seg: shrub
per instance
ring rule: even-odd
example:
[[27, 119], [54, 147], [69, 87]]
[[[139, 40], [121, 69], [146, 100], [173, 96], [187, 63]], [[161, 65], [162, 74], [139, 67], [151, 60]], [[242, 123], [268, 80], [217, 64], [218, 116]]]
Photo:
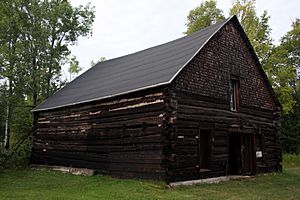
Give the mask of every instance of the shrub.
[[8, 153], [8, 157], [5, 162], [4, 165], [5, 168], [26, 168], [28, 165], [30, 161], [32, 142], [32, 140], [30, 136], [29, 138], [25, 139], [16, 149], [12, 149], [12, 151]]
[[0, 142], [0, 171], [4, 169], [4, 162], [6, 157], [4, 153], [3, 147], [2, 146]]
[[284, 167], [295, 167], [300, 166], [300, 155], [292, 154], [284, 154], [283, 157], [283, 163]]

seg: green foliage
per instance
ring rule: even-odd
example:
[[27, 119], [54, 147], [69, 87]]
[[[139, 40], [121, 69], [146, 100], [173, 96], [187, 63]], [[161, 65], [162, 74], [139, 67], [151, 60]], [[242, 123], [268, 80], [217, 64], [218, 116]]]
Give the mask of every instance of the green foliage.
[[299, 154], [300, 152], [300, 147], [299, 143], [300, 139], [300, 124], [299, 120], [295, 114], [290, 113], [288, 114], [284, 114], [282, 117], [281, 129], [282, 137], [282, 143], [283, 149], [285, 153], [292, 153]]
[[13, 145], [19, 141], [25, 136], [29, 134], [31, 130], [32, 118], [31, 111], [31, 107], [27, 107], [26, 102], [22, 102], [22, 103], [19, 102], [17, 107], [14, 110], [14, 117], [12, 123], [11, 130], [12, 134], [11, 141], [12, 145]]
[[299, 79], [300, 63], [300, 20], [296, 19], [292, 25], [292, 29], [284, 36], [283, 36], [279, 45], [273, 49], [271, 56], [267, 63], [269, 71], [267, 72], [276, 94], [283, 108], [283, 113], [281, 126], [281, 130], [283, 137], [283, 151], [290, 153], [300, 153], [300, 93], [300, 83]]
[[2, 143], [0, 145], [0, 174], [1, 172], [4, 168], [4, 164], [6, 157], [4, 153], [4, 149]]
[[100, 59], [96, 61], [93, 61], [93, 59], [90, 63], [91, 68], [92, 67], [96, 65], [97, 63], [101, 62], [106, 61], [106, 58], [104, 57], [100, 57]]
[[[269, 23], [270, 16], [265, 10], [261, 16], [257, 15], [255, 4], [256, 4], [256, 0], [234, 0], [230, 9], [229, 15], [236, 15], [249, 39], [258, 57], [283, 108], [283, 113], [281, 131], [283, 135], [283, 146], [285, 152], [290, 152], [299, 153], [300, 144], [299, 132], [300, 128], [300, 79], [300, 20], [296, 19], [292, 25], [292, 29], [281, 39], [281, 43], [277, 46], [274, 45], [270, 36], [271, 30]], [[188, 18], [187, 29], [186, 33], [189, 34], [225, 18], [222, 14], [222, 10], [218, 9], [215, 1], [204, 1], [200, 6], [190, 11]]]
[[69, 81], [73, 80], [72, 79], [72, 75], [78, 75], [78, 73], [83, 69], [79, 66], [79, 62], [77, 61], [75, 56], [73, 56], [70, 60], [69, 62], [70, 66], [69, 65], [68, 71], [70, 75], [70, 79]]
[[[8, 121], [8, 127], [10, 131], [11, 139], [11, 146], [17, 144], [22, 138], [30, 133], [32, 120], [30, 110], [39, 103], [59, 89], [65, 82], [61, 77], [61, 72], [62, 66], [68, 62], [71, 62], [71, 73], [78, 73], [80, 68], [76, 59], [71, 56], [70, 46], [76, 44], [80, 36], [87, 37], [92, 34], [92, 24], [95, 18], [94, 9], [90, 4], [83, 6], [73, 7], [69, 0], [2, 0], [0, 3], [0, 91], [1, 94], [0, 99], [0, 140], [2, 145], [5, 122]], [[14, 160], [22, 160], [22, 156], [26, 157], [29, 150], [23, 149], [22, 152], [16, 152]], [[27, 145], [23, 144], [20, 148], [26, 147], [31, 148]]]
[[[256, 12], [255, 6], [256, 0], [234, 0], [231, 8], [229, 14], [232, 15], [236, 15], [238, 18], [257, 54], [259, 59], [265, 69], [265, 63], [268, 59], [270, 54], [273, 47], [271, 36], [271, 29], [269, 25], [269, 21], [270, 17], [266, 11], [259, 17]], [[195, 9], [191, 10], [187, 18], [187, 29], [186, 34], [190, 34], [201, 29], [211, 25], [217, 22], [225, 19], [223, 11], [217, 8], [215, 0], [207, 0], [202, 3], [197, 7]]]
[[284, 168], [299, 167], [300, 165], [300, 155], [292, 154], [284, 154], [283, 157], [283, 162]]
[[234, 0], [232, 6], [230, 10], [230, 15], [236, 15], [238, 18], [252, 45], [263, 67], [265, 68], [265, 63], [268, 58], [273, 46], [271, 36], [270, 38], [271, 29], [269, 25], [269, 21], [270, 17], [265, 9], [262, 16], [258, 17], [256, 11], [255, 5], [256, 1], [254, 0]]
[[73, 7], [68, 0], [48, 0], [44, 1], [38, 0], [32, 0], [28, 1], [22, 0], [18, 1], [1, 1], [2, 18], [0, 24], [0, 30], [4, 30], [0, 34], [0, 41], [4, 44], [0, 50], [1, 54], [0, 61], [2, 68], [0, 72], [2, 76], [12, 81], [12, 84], [16, 84], [16, 82], [21, 76], [21, 87], [26, 86], [26, 91], [23, 90], [30, 98], [34, 106], [49, 96], [58, 89], [61, 81], [61, 66], [69, 61], [71, 53], [69, 46], [75, 44], [80, 36], [88, 36], [92, 34], [92, 25], [95, 16], [93, 8], [89, 4], [85, 6]]
[[5, 108], [6, 104], [5, 91], [6, 91], [5, 87], [0, 84], [0, 147], [2, 143], [2, 142], [4, 139], [5, 123]]
[[[32, 19], [31, 24], [38, 24], [30, 28], [35, 31], [40, 35], [33, 35], [37, 40], [30, 41], [32, 47], [29, 52], [33, 52], [29, 55], [29, 63], [33, 63], [37, 66], [30, 71], [29, 70], [29, 75], [35, 77], [34, 81], [30, 83], [33, 104], [37, 104], [35, 96], [37, 95], [37, 101], [41, 101], [49, 96], [58, 89], [61, 81], [61, 66], [70, 60], [75, 61], [71, 56], [71, 52], [68, 46], [76, 44], [76, 43], [80, 35], [86, 37], [92, 34], [92, 30], [91, 27], [95, 17], [93, 9], [89, 4], [85, 6], [73, 7], [72, 6], [69, 1], [62, 0], [54, 1], [44, 1], [36, 0], [38, 3], [36, 7], [32, 11], [32, 15], [36, 17]], [[34, 52], [34, 57], [30, 58], [32, 54]], [[45, 23], [36, 23], [41, 21]], [[38, 14], [42, 11], [42, 15]]]
[[291, 86], [291, 85], [295, 80], [296, 73], [295, 72], [294, 68], [288, 64], [288, 57], [286, 57], [287, 51], [280, 46], [274, 48], [271, 55], [269, 59], [266, 63], [266, 72], [268, 75], [269, 79], [278, 98], [283, 108], [283, 113], [286, 114], [292, 111], [296, 103], [296, 102], [293, 95], [294, 91], [294, 90]]
[[5, 151], [1, 146], [0, 149], [0, 171], [8, 168], [12, 169], [16, 169], [25, 168], [28, 166], [30, 160], [32, 143], [31, 137], [23, 137], [23, 139], [14, 144], [9, 152]]
[[187, 17], [187, 31], [184, 33], [188, 35], [201, 29], [211, 25], [219, 21], [221, 21], [225, 19], [224, 14], [223, 16], [223, 11], [217, 8], [216, 5], [216, 1], [214, 0], [207, 0], [200, 4], [200, 6], [199, 6], [194, 9], [190, 11], [189, 15]]
[[73, 74], [77, 74], [83, 69], [79, 67], [79, 63], [76, 59], [76, 57], [72, 57], [70, 61], [70, 65], [68, 71], [69, 73]]
[[281, 42], [278, 46], [274, 48], [266, 65], [267, 65], [267, 73], [275, 91], [283, 107], [284, 114], [295, 113], [296, 109], [297, 101], [299, 105], [299, 98], [296, 96], [299, 96], [299, 82], [300, 50], [300, 21], [297, 19], [292, 26], [292, 30], [282, 37]]
[[3, 168], [18, 169], [22, 168], [26, 168], [29, 164], [30, 160], [32, 145], [32, 141], [31, 137], [29, 137], [23, 136], [18, 142], [13, 145], [11, 150], [9, 153], [5, 155], [6, 157], [6, 159], [4, 159], [3, 166]]
[[286, 55], [287, 55], [289, 62], [298, 72], [298, 79], [300, 78], [299, 74], [300, 68], [300, 19], [296, 19], [292, 24], [292, 30], [289, 31], [281, 40], [281, 44], [282, 48], [286, 49], [287, 53]]

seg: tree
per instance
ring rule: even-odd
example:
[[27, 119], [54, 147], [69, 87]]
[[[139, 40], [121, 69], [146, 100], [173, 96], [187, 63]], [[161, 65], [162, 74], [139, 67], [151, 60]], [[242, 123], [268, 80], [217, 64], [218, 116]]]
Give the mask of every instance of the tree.
[[283, 147], [286, 152], [291, 153], [300, 153], [300, 143], [299, 145], [300, 137], [300, 79], [299, 73], [300, 71], [300, 20], [296, 19], [292, 25], [292, 29], [288, 32], [282, 37], [279, 45], [273, 50], [272, 54], [268, 63], [272, 68], [272, 77], [270, 77], [274, 89], [278, 98], [282, 105], [283, 109], [283, 119], [281, 129], [283, 136]]
[[5, 83], [3, 87], [7, 90], [4, 93], [6, 98], [5, 129], [5, 143], [4, 145], [6, 149], [9, 149], [10, 139], [10, 133], [12, 117], [13, 109], [14, 101], [15, 103], [16, 88], [20, 88], [20, 84], [18, 76], [22, 71], [17, 62], [20, 58], [21, 54], [20, 50], [21, 42], [21, 37], [19, 34], [20, 30], [20, 25], [24, 20], [20, 11], [21, 3], [20, 1], [15, 1], [11, 2], [7, 0], [0, 1], [0, 19], [1, 17], [0, 26], [0, 75], [1, 81]]
[[72, 57], [70, 61], [69, 60], [70, 67], [69, 65], [68, 71], [70, 76], [70, 80], [68, 81], [72, 81], [73, 78], [71, 77], [74, 75], [78, 75], [78, 73], [83, 69], [79, 66], [79, 62], [76, 59], [76, 57]]
[[284, 46], [279, 45], [273, 49], [271, 54], [270, 57], [266, 63], [266, 71], [269, 76], [268, 76], [271, 84], [283, 108], [283, 113], [288, 113], [292, 111], [294, 107], [296, 102], [294, 98], [294, 92], [295, 92], [292, 86], [295, 81], [296, 74], [294, 68], [289, 64], [289, 60], [287, 56], [287, 50], [282, 47]]
[[4, 110], [6, 110], [5, 93], [6, 89], [3, 84], [0, 83], [0, 155], [1, 153], [1, 149], [3, 149], [3, 143], [2, 141], [4, 140], [5, 124], [5, 118], [6, 114], [5, 116], [6, 111]]
[[225, 19], [224, 15], [222, 10], [217, 8], [216, 5], [216, 1], [214, 0], [207, 0], [200, 4], [201, 5], [195, 8], [196, 9], [191, 10], [188, 16], [187, 17], [187, 22], [186, 27], [187, 25], [187, 31], [184, 33], [188, 35], [201, 29], [211, 25], [219, 21], [221, 21]]
[[96, 61], [93, 61], [93, 59], [90, 63], [91, 68], [92, 67], [96, 65], [97, 63], [101, 62], [106, 61], [106, 58], [104, 57], [99, 57], [101, 58]]
[[273, 47], [272, 40], [270, 35], [271, 33], [271, 29], [269, 25], [269, 21], [270, 17], [265, 9], [264, 13], [258, 18], [255, 7], [256, 0], [234, 0], [231, 8], [229, 14], [232, 15], [236, 15], [238, 18], [252, 45], [262, 65], [265, 70], [265, 63], [268, 59]]
[[235, 0], [231, 9], [229, 10], [231, 15], [235, 14], [237, 15], [255, 50], [266, 73], [283, 108], [283, 113], [281, 126], [281, 130], [283, 137], [283, 143], [284, 151], [291, 153], [299, 153], [300, 151], [299, 143], [300, 139], [300, 135], [299, 130], [300, 130], [299, 87], [300, 46], [300, 31], [299, 18], [292, 24], [292, 30], [285, 35], [281, 39], [280, 45], [276, 46], [273, 45], [270, 36], [271, 29], [268, 24], [269, 17], [266, 11], [264, 11], [263, 15], [259, 17], [256, 15], [255, 6], [255, 0]]
[[[300, 20], [296, 19], [292, 26], [292, 30], [281, 38], [280, 45], [275, 46], [270, 36], [271, 30], [269, 23], [270, 16], [265, 10], [261, 16], [257, 15], [255, 6], [256, 0], [234, 0], [231, 8], [229, 14], [237, 16], [255, 51], [266, 73], [283, 108], [282, 124], [281, 124], [283, 136], [283, 147], [286, 152], [300, 152], [300, 147], [299, 143], [300, 139], [300, 85], [299, 81], [300, 71]], [[187, 29], [186, 34], [190, 34], [200, 29], [215, 23], [223, 18], [222, 11], [216, 7], [215, 1], [205, 1], [198, 7], [192, 10], [191, 11], [188, 17]]]
[[300, 20], [296, 18], [296, 20], [292, 25], [292, 30], [286, 33], [286, 35], [282, 37], [279, 45], [274, 48], [270, 57], [267, 63], [269, 65], [268, 69], [271, 69], [270, 75], [271, 74], [273, 75], [269, 78], [281, 103], [283, 106], [284, 113], [295, 112], [295, 107], [297, 104], [299, 93], [299, 82], [300, 60]]
[[73, 7], [68, 0], [0, 0], [0, 84], [2, 84], [5, 90], [6, 115], [5, 119], [6, 123], [6, 147], [9, 148], [9, 139], [11, 127], [19, 127], [16, 131], [21, 130], [18, 121], [23, 119], [14, 116], [14, 111], [27, 117], [26, 113], [30, 113], [30, 108], [34, 107], [41, 101], [46, 98], [58, 89], [65, 83], [61, 78], [61, 66], [73, 59], [69, 47], [77, 42], [80, 36], [86, 37], [92, 35], [92, 24], [94, 20], [94, 8], [89, 4], [83, 6]]
[[[256, 0], [234, 0], [231, 8], [229, 14], [237, 16], [249, 39], [254, 48], [263, 67], [265, 68], [265, 63], [268, 59], [271, 53], [273, 47], [272, 40], [270, 35], [271, 29], [269, 25], [269, 21], [270, 17], [266, 11], [263, 12], [262, 16], [258, 17], [255, 8]], [[190, 34], [201, 29], [211, 25], [217, 22], [225, 19], [223, 11], [217, 8], [215, 0], [207, 0], [194, 9], [190, 11], [190, 12], [187, 18], [187, 29], [186, 34]]]
[[[296, 19], [292, 24], [292, 30], [287, 33], [281, 40], [281, 42], [280, 46], [282, 46], [282, 48], [286, 49], [286, 55], [288, 59], [290, 65], [293, 66], [294, 69], [296, 73], [297, 77], [296, 77], [298, 81], [299, 81], [300, 77], [300, 19]], [[296, 89], [296, 85], [294, 85], [295, 90]], [[296, 84], [300, 82], [298, 82], [295, 82]]]
[[89, 4], [85, 6], [73, 7], [69, 2], [64, 0], [58, 1], [51, 1], [49, 5], [49, 29], [50, 33], [49, 54], [49, 60], [47, 76], [46, 81], [46, 98], [54, 92], [51, 89], [51, 80], [55, 74], [61, 74], [61, 68], [58, 69], [53, 66], [61, 66], [67, 59], [71, 52], [68, 46], [75, 44], [80, 36], [88, 36], [92, 34], [92, 30], [91, 27], [95, 17], [93, 9], [91, 8]]
[[26, 10], [28, 11], [27, 15], [28, 29], [32, 30], [25, 34], [26, 39], [29, 43], [27, 51], [28, 53], [28, 65], [34, 67], [29, 67], [28, 76], [32, 78], [29, 87], [34, 107], [39, 101], [40, 101], [48, 97], [59, 88], [61, 76], [61, 66], [68, 62], [71, 58], [71, 52], [68, 46], [76, 44], [79, 37], [80, 36], [86, 37], [92, 34], [92, 25], [95, 16], [93, 8], [89, 4], [85, 6], [73, 7], [69, 1], [63, 0], [50, 1], [32, 0], [35, 4], [28, 4]]

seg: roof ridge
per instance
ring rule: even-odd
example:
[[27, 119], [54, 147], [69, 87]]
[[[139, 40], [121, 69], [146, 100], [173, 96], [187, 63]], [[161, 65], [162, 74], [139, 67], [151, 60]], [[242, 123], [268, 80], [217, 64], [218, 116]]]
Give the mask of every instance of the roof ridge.
[[101, 63], [104, 63], [117, 60], [128, 56], [132, 56], [132, 55], [144, 52], [157, 47], [161, 46], [181, 40], [185, 38], [194, 36], [199, 34], [199, 32], [202, 32], [208, 29], [218, 25], [222, 23], [226, 23], [228, 19], [232, 19], [230, 18], [232, 17], [225, 19], [209, 26], [203, 28], [189, 35], [186, 35], [182, 37], [170, 40], [170, 41], [156, 45], [149, 47], [148, 47], [145, 49], [139, 50], [125, 55], [119, 56], [103, 61], [97, 63], [92, 67], [94, 67]]
[[[221, 22], [219, 22], [220, 24], [224, 24], [221, 26], [212, 34], [210, 36], [201, 46], [188, 61], [183, 65], [171, 79], [169, 82], [170, 84], [177, 76], [185, 67], [200, 51], [211, 39], [218, 31], [226, 25], [229, 21], [235, 17], [237, 16], [234, 15], [226, 19]], [[218, 24], [217, 23], [215, 24], [214, 25]]]
[[[174, 79], [217, 32], [235, 16], [232, 17], [204, 28], [190, 35], [178, 38], [162, 44], [150, 47], [146, 49], [98, 63], [56, 92], [50, 97], [33, 109], [32, 112], [53, 109], [95, 101], [143, 90], [160, 86], [170, 84]], [[176, 54], [179, 59], [172, 59]]]

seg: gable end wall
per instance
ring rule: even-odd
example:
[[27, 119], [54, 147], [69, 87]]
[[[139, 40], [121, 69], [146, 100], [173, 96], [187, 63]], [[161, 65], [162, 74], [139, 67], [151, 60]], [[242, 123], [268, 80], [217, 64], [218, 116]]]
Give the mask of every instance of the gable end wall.
[[[173, 111], [176, 121], [171, 125], [172, 131], [172, 136], [168, 140], [169, 147], [167, 155], [172, 155], [173, 159], [168, 162], [166, 166], [167, 175], [169, 182], [193, 179], [204, 178], [229, 175], [229, 137], [230, 133], [239, 133], [243, 139], [250, 135], [251, 149], [247, 155], [247, 167], [241, 168], [241, 174], [252, 174], [265, 172], [278, 171], [281, 169], [281, 151], [278, 115], [275, 102], [270, 91], [251, 51], [251, 47], [248, 47], [246, 42], [238, 30], [238, 25], [232, 20], [225, 25], [202, 49], [178, 75], [171, 84], [172, 98], [175, 106]], [[240, 108], [238, 112], [230, 112], [229, 87], [230, 75], [234, 75], [240, 77], [240, 87], [241, 97]], [[209, 164], [208, 169], [201, 169], [200, 135], [204, 131], [210, 131], [212, 139], [210, 143]], [[262, 151], [263, 158], [255, 158], [255, 151]]]
[[241, 107], [256, 108], [260, 109], [275, 110], [275, 102], [267, 87], [265, 80], [259, 70], [251, 51], [242, 37], [233, 21], [231, 21], [221, 29], [192, 60], [182, 71], [175, 80], [175, 85], [178, 90], [200, 95], [217, 99], [218, 101], [227, 103], [229, 107], [229, 80], [231, 74], [240, 77]]

